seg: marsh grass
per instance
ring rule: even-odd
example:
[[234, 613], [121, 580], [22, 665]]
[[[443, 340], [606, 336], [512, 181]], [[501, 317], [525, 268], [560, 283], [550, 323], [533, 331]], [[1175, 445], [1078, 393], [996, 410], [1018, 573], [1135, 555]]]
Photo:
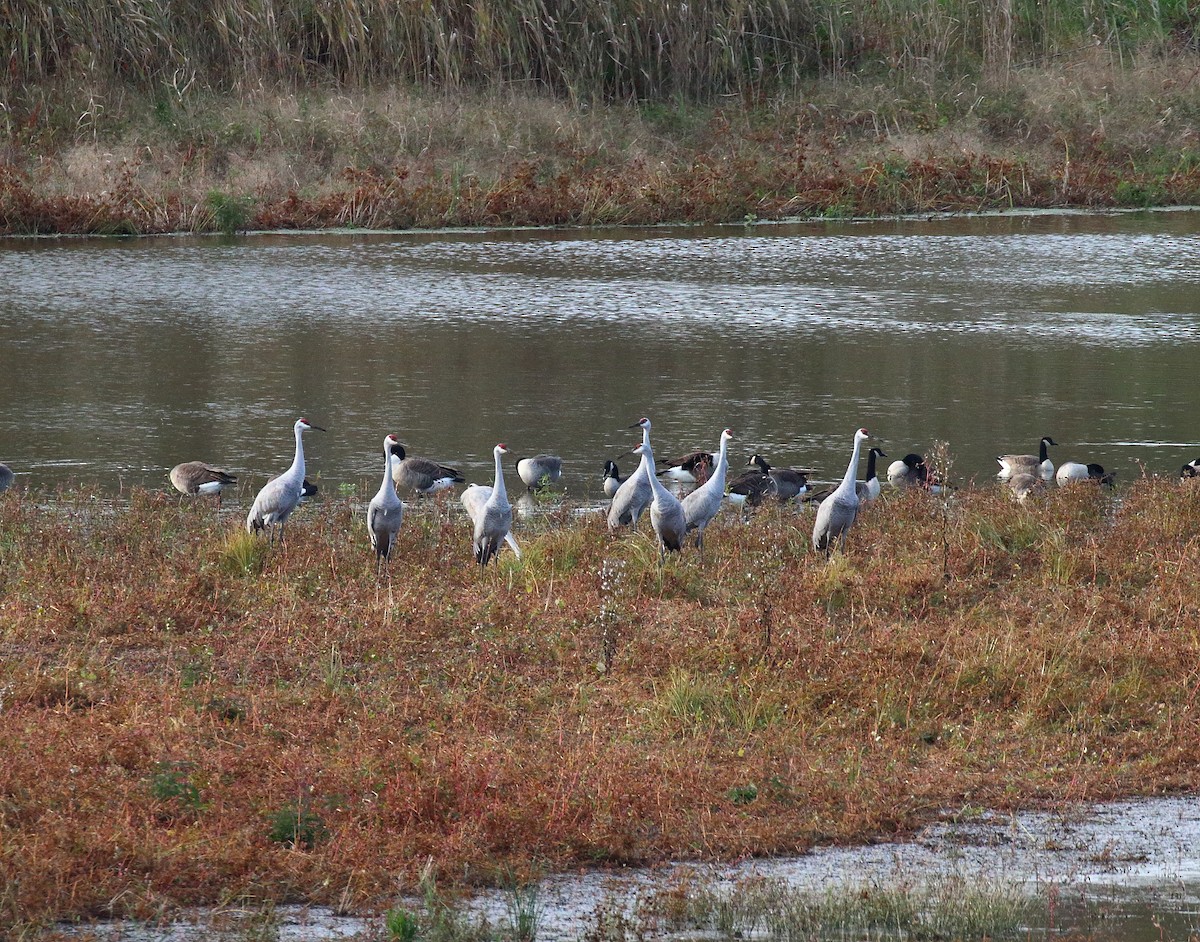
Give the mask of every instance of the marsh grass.
[[609, 536], [602, 520], [550, 514], [515, 530], [529, 552], [478, 572], [462, 516], [426, 505], [408, 513], [389, 582], [376, 575], [363, 530], [341, 499], [305, 506], [289, 523], [287, 550], [241, 540], [238, 513], [225, 520], [139, 490], [113, 501], [86, 490], [0, 498], [1, 595], [0, 868], [4, 912], [18, 925], [95, 913], [150, 917], [169, 907], [230, 896], [355, 906], [391, 905], [397, 878], [418, 882], [423, 861], [452, 888], [543, 862], [547, 868], [785, 852], [912, 831], [948, 806], [1026, 807], [1200, 787], [1200, 720], [1189, 665], [1200, 660], [1200, 501], [1173, 481], [1144, 478], [1121, 484], [1115, 499], [1092, 487], [1049, 492], [1036, 508], [1017, 507], [1001, 488], [961, 488], [947, 505], [920, 493], [886, 494], [861, 515], [846, 554], [827, 559], [806, 549], [811, 516], [771, 511], [713, 523], [702, 564], [693, 549], [660, 564], [646, 532]]

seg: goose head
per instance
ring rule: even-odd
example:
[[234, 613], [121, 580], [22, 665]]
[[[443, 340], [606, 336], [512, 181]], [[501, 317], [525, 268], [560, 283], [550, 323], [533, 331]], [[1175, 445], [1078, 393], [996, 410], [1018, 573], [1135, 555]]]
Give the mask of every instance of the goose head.
[[767, 473], [770, 469], [766, 460], [759, 454], [753, 454], [747, 462], [747, 466], [754, 466], [764, 473]]

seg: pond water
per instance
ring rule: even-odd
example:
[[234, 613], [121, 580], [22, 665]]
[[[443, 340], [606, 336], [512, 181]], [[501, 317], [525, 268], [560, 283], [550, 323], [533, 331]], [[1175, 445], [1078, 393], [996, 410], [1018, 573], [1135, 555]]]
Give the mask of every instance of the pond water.
[[637, 442], [625, 426], [648, 413], [660, 457], [715, 445], [723, 426], [735, 429], [733, 464], [759, 450], [775, 463], [814, 465], [827, 480], [841, 477], [855, 427], [866, 425], [892, 457], [948, 441], [958, 478], [991, 477], [998, 452], [1030, 452], [1044, 433], [1061, 443], [1051, 457], [1098, 461], [1126, 478], [1147, 470], [1169, 473], [1200, 453], [1193, 376], [1200, 349], [1200, 210], [1109, 215], [1042, 214], [699, 228], [413, 233], [272, 234], [233, 238], [0, 240], [0, 454], [27, 487], [89, 481], [110, 492], [132, 483], [162, 486], [165, 469], [190, 458], [222, 464], [258, 482], [290, 463], [293, 419], [302, 414], [330, 430], [306, 439], [310, 477], [374, 487], [382, 435], [394, 430], [413, 452], [461, 465], [472, 481], [488, 479], [492, 444], [505, 440], [515, 457], [548, 450], [564, 456], [567, 493], [595, 498], [603, 461]]

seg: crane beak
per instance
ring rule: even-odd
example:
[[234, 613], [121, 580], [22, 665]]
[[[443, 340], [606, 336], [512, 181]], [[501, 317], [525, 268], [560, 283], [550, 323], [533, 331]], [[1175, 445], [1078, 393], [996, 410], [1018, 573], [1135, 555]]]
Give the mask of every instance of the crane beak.
[[328, 430], [324, 428], [310, 423], [309, 424], [309, 429], [325, 432]]

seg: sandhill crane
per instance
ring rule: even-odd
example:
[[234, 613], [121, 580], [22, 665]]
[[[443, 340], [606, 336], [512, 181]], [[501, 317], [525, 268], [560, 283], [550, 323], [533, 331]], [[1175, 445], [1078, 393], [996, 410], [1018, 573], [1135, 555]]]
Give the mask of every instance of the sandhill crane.
[[728, 442], [733, 437], [730, 429], [726, 428], [721, 434], [718, 457], [709, 479], [683, 498], [682, 503], [688, 533], [695, 531], [695, 543], [702, 556], [704, 531], [719, 510], [724, 496], [726, 475], [728, 466]]
[[1055, 478], [1058, 485], [1063, 486], [1076, 481], [1092, 481], [1112, 487], [1115, 482], [1115, 472], [1106, 472], [1101, 465], [1094, 463], [1065, 462], [1057, 469]]
[[680, 484], [702, 483], [707, 480], [713, 468], [714, 457], [711, 453], [696, 451], [666, 462], [666, 467], [656, 473]]
[[775, 496], [783, 503], [808, 492], [807, 474], [811, 473], [808, 469], [776, 468], [770, 466], [764, 457], [757, 453], [749, 458], [748, 465], [754, 465], [771, 479]]
[[494, 486], [471, 485], [462, 494], [461, 501], [474, 525], [473, 546], [475, 558], [482, 568], [495, 556], [502, 541], [509, 543], [520, 558], [520, 551], [511, 533], [513, 517], [512, 508], [507, 496], [502, 470], [501, 457], [509, 451], [502, 442], [493, 449], [495, 464]]
[[[653, 490], [639, 467], [638, 471], [632, 474], [618, 488], [613, 497], [607, 516], [607, 523], [610, 531], [615, 532], [620, 526], [627, 525], [636, 526], [638, 520], [653, 498]], [[641, 428], [643, 432], [643, 445], [650, 446], [651, 421], [644, 417], [628, 428]], [[647, 460], [644, 453], [641, 461]]]
[[925, 486], [929, 477], [928, 468], [922, 455], [915, 453], [909, 453], [899, 460], [892, 462], [887, 469], [887, 476], [889, 483], [898, 488]]
[[603, 488], [605, 495], [611, 499], [615, 496], [619, 488], [626, 478], [621, 477], [618, 467], [614, 461], [607, 460], [604, 467]]
[[530, 492], [540, 490], [550, 484], [556, 483], [561, 477], [563, 461], [559, 456], [547, 454], [540, 454], [530, 458], [521, 459], [516, 466], [518, 475], [525, 484]]
[[0, 493], [6, 490], [12, 485], [15, 475], [5, 463], [0, 463]]
[[218, 515], [220, 508], [222, 490], [236, 483], [237, 477], [229, 472], [201, 461], [191, 461], [176, 465], [169, 473], [169, 480], [180, 494], [192, 496], [201, 495], [216, 495]]
[[997, 477], [1002, 481], [1008, 481], [1014, 474], [1025, 473], [1037, 475], [1047, 482], [1053, 480], [1055, 469], [1047, 454], [1047, 445], [1058, 445], [1051, 437], [1045, 436], [1039, 441], [1039, 455], [1003, 455], [996, 457], [1000, 467]]
[[287, 471], [267, 483], [258, 493], [247, 517], [247, 532], [252, 534], [267, 529], [273, 544], [276, 524], [280, 527], [280, 543], [284, 538], [284, 528], [287, 518], [299, 503], [304, 482], [305, 466], [302, 439], [303, 433], [310, 430], [326, 431], [301, 417], [294, 423], [295, 445], [295, 456], [292, 464]]
[[403, 505], [396, 492], [391, 473], [391, 457], [390, 446], [399, 441], [393, 433], [385, 437], [383, 446], [384, 462], [383, 479], [379, 490], [370, 502], [366, 514], [366, 520], [372, 546], [376, 553], [377, 566], [381, 562], [389, 559], [402, 523], [403, 513]]
[[844, 550], [848, 532], [854, 523], [859, 509], [856, 481], [862, 443], [869, 437], [868, 430], [861, 428], [855, 432], [852, 455], [842, 482], [833, 492], [822, 501], [817, 511], [812, 538], [814, 550], [830, 553], [835, 543], [839, 542]]
[[654, 460], [651, 448], [647, 441], [633, 449], [633, 453], [642, 457], [636, 474], [645, 477], [652, 494], [650, 510], [651, 524], [659, 543], [660, 555], [660, 565], [664, 562], [666, 551], [680, 552], [687, 529], [682, 503], [662, 485], [654, 472]]
[[392, 458], [392, 475], [398, 492], [410, 491], [422, 495], [432, 495], [457, 483], [462, 483], [466, 480], [459, 470], [422, 457], [407, 456], [403, 444], [396, 442], [389, 447]]
[[856, 484], [856, 493], [861, 501], [871, 501], [878, 497], [881, 488], [877, 473], [877, 457], [888, 457], [879, 447], [872, 447], [868, 453], [866, 476], [865, 480]]

